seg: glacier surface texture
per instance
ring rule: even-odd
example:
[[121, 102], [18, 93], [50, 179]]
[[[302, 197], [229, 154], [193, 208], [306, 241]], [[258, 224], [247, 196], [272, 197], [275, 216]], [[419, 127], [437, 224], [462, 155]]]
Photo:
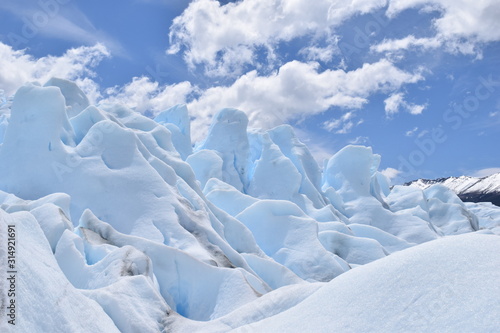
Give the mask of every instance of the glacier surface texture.
[[[17, 234], [17, 326], [8, 324], [4, 305], [0, 332], [144, 332], [414, 332], [492, 332], [500, 329], [500, 208], [492, 205], [463, 203], [451, 189], [439, 184], [422, 189], [410, 186], [390, 186], [389, 180], [378, 170], [380, 159], [368, 146], [346, 146], [320, 166], [287, 124], [270, 130], [249, 129], [245, 112], [224, 108], [215, 117], [204, 141], [191, 145], [190, 118], [185, 105], [177, 105], [151, 120], [121, 105], [89, 105], [88, 99], [73, 82], [53, 78], [43, 86], [28, 83], [17, 91], [11, 104], [4, 105], [0, 111], [0, 195], [1, 261], [6, 262], [6, 226], [14, 224]], [[6, 271], [2, 268], [0, 288], [5, 291]]]

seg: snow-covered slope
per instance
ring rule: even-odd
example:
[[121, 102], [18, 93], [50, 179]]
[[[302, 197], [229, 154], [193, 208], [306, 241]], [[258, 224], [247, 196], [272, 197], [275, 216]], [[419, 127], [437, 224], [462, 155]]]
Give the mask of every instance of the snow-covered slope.
[[472, 202], [491, 202], [500, 207], [500, 173], [496, 173], [489, 176], [479, 178], [466, 176], [442, 178], [434, 180], [420, 179], [404, 184], [407, 185], [412, 185], [417, 186], [422, 189], [425, 189], [436, 184], [442, 184], [456, 193], [463, 201]]
[[[16, 329], [25, 332], [86, 332], [82, 327], [96, 327], [92, 331], [150, 332], [223, 331], [253, 323], [291, 308], [328, 283], [350, 271], [369, 277], [370, 272], [356, 268], [427, 242], [464, 233], [499, 233], [500, 209], [493, 206], [465, 204], [449, 189], [439, 185], [423, 190], [415, 187], [397, 186], [391, 189], [388, 180], [377, 170], [381, 158], [366, 147], [348, 146], [336, 153], [321, 170], [306, 146], [297, 139], [291, 127], [284, 125], [268, 131], [247, 128], [248, 120], [243, 111], [223, 109], [215, 116], [207, 138], [192, 148], [188, 111], [185, 106], [175, 106], [152, 120], [120, 105], [89, 105], [87, 97], [72, 82], [52, 78], [44, 87], [28, 83], [16, 93], [13, 102], [4, 105], [0, 126], [0, 195], [1, 241], [4, 245], [6, 225], [13, 225], [18, 231], [18, 308]], [[1, 331], [14, 331], [12, 326], [0, 320]], [[6, 253], [4, 247], [0, 251], [0, 262], [6, 262]], [[2, 304], [11, 300], [2, 292]]]
[[494, 332], [498, 330], [500, 322], [498, 315], [500, 311], [500, 290], [498, 283], [500, 276], [500, 243], [497, 236], [485, 235], [461, 235], [431, 242], [400, 252], [349, 272], [332, 281], [299, 304], [280, 314], [247, 326], [241, 327], [234, 332], [412, 332]]

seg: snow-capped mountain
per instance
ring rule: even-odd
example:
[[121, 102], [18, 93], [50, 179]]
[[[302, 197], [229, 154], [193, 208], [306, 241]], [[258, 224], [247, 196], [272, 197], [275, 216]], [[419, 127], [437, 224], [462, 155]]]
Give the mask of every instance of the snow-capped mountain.
[[249, 129], [247, 116], [240, 110], [223, 109], [215, 117], [205, 140], [192, 147], [190, 133], [190, 118], [183, 104], [162, 112], [153, 121], [119, 104], [90, 105], [86, 95], [72, 82], [53, 78], [43, 86], [25, 84], [0, 116], [0, 274], [1, 332], [250, 332], [316, 332], [459, 331], [495, 331], [499, 326], [500, 232], [500, 207], [463, 203], [452, 190], [439, 184], [423, 189], [412, 186], [390, 186], [388, 179], [377, 170], [381, 159], [369, 147], [347, 146], [333, 155], [322, 170], [289, 125], [267, 130]]
[[491, 202], [500, 207], [500, 173], [496, 173], [489, 176], [480, 178], [466, 176], [442, 178], [432, 180], [424, 179], [420, 179], [410, 182], [404, 184], [407, 185], [415, 185], [422, 189], [425, 189], [436, 184], [442, 184], [456, 193], [463, 201], [470, 202]]

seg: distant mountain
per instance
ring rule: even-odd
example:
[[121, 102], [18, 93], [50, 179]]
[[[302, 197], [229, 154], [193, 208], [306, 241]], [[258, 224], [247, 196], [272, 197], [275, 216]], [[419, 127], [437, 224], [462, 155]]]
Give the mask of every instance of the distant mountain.
[[424, 189], [436, 184], [441, 184], [453, 190], [463, 201], [470, 202], [491, 202], [500, 207], [500, 173], [496, 173], [486, 177], [479, 178], [466, 176], [455, 177], [439, 178], [434, 180], [424, 179], [420, 179], [403, 184], [405, 185], [414, 185]]

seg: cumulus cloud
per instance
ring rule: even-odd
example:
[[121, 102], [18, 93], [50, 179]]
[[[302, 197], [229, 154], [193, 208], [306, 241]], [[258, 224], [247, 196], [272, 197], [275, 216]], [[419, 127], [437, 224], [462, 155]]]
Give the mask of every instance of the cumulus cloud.
[[422, 7], [428, 10], [433, 10], [441, 12], [441, 17], [435, 20], [433, 24], [439, 35], [449, 39], [468, 38], [482, 42], [490, 42], [500, 40], [500, 13], [500, 3], [496, 0], [484, 0], [480, 1], [466, 0], [390, 0], [387, 14], [392, 17], [409, 8]]
[[391, 0], [386, 13], [390, 18], [394, 17], [404, 10], [411, 8], [420, 8], [425, 11], [437, 11], [442, 15], [433, 21], [433, 26], [436, 32], [436, 36], [429, 38], [416, 38], [412, 35], [399, 40], [395, 40], [385, 41], [373, 49], [379, 52], [405, 48], [411, 46], [419, 46], [425, 48], [433, 48], [442, 45], [448, 52], [457, 52], [465, 54], [475, 54], [481, 58], [481, 53], [480, 46], [485, 43], [492, 42], [500, 40], [500, 2], [496, 0], [485, 0], [481, 1], [465, 0]]
[[42, 57], [37, 59], [30, 55], [24, 50], [15, 50], [10, 46], [0, 42], [0, 68], [5, 69], [9, 69], [0, 71], [0, 89], [3, 89], [7, 95], [11, 95], [22, 85], [27, 82], [36, 81], [44, 84], [50, 77], [56, 77], [73, 80], [80, 84], [85, 92], [89, 94], [92, 98], [97, 98], [98, 88], [94, 81], [88, 79], [95, 75], [93, 70], [104, 58], [109, 57], [109, 53], [105, 47], [101, 44], [70, 49], [60, 56], [50, 56]]
[[381, 171], [382, 174], [391, 180], [396, 179], [401, 173], [401, 171], [390, 167], [387, 168]]
[[404, 99], [405, 95], [401, 92], [391, 94], [387, 99], [384, 100], [385, 108], [385, 112], [387, 117], [391, 117], [395, 114], [400, 112], [401, 110], [405, 110], [411, 114], [416, 115], [421, 114], [426, 107], [426, 105], [420, 105], [409, 103]]
[[134, 78], [130, 83], [122, 87], [114, 87], [106, 90], [104, 102], [120, 102], [143, 114], [155, 115], [162, 110], [179, 103], [187, 103], [192, 116], [193, 140], [197, 141], [204, 137], [213, 115], [222, 108], [229, 107], [240, 109], [248, 115], [251, 127], [268, 128], [321, 113], [333, 108], [351, 110], [322, 124], [323, 128], [334, 133], [341, 134], [349, 133], [354, 127], [362, 123], [362, 119], [357, 119], [354, 110], [359, 109], [367, 103], [370, 96], [376, 93], [392, 93], [407, 84], [416, 83], [424, 78], [419, 72], [411, 73], [403, 71], [387, 60], [382, 60], [372, 64], [366, 64], [356, 70], [346, 71], [340, 69], [320, 71], [320, 66], [316, 62], [305, 63], [297, 61], [289, 62], [270, 75], [262, 76], [254, 70], [243, 75], [230, 85], [213, 87], [202, 91], [188, 82], [170, 85], [160, 85], [147, 77]]
[[142, 77], [136, 77], [129, 83], [120, 87], [118, 86], [106, 89], [105, 92], [106, 97], [99, 102], [104, 103], [120, 103], [140, 113], [152, 116], [156, 116], [160, 112], [168, 108], [177, 104], [186, 103], [188, 96], [194, 92], [196, 88], [186, 81], [180, 83], [169, 85], [161, 85], [157, 82], [152, 80], [148, 77]]
[[[10, 69], [0, 73], [0, 89], [5, 90], [7, 95], [14, 93], [17, 88], [28, 81], [38, 81], [42, 83], [54, 76], [76, 81], [89, 96], [92, 102], [120, 102], [144, 114], [153, 116], [165, 109], [179, 103], [187, 103], [191, 113], [195, 119], [193, 125], [195, 141], [204, 135], [213, 115], [223, 107], [233, 107], [245, 111], [249, 117], [251, 126], [268, 128], [321, 113], [331, 108], [356, 110], [364, 106], [373, 93], [392, 93], [405, 85], [417, 82], [424, 79], [420, 72], [410, 73], [398, 68], [388, 60], [381, 60], [350, 71], [329, 69], [321, 71], [318, 62], [307, 63], [296, 61], [288, 62], [269, 75], [259, 75], [255, 69], [243, 75], [227, 86], [217, 86], [202, 90], [187, 81], [169, 85], [162, 85], [147, 77], [137, 77], [127, 84], [106, 89], [101, 95], [100, 87], [92, 78], [95, 74], [93, 70], [103, 58], [111, 55], [101, 43], [91, 47], [84, 46], [69, 50], [60, 56], [50, 56], [35, 58], [23, 51], [16, 51], [7, 45], [0, 43], [0, 67]], [[355, 120], [353, 111], [340, 116], [341, 123], [337, 126], [334, 120], [324, 126], [337, 133], [347, 133], [363, 120]]]
[[[497, 19], [500, 5], [497, 0], [487, 0], [476, 2], [469, 0], [348, 0], [344, 1], [316, 0], [313, 7], [308, 0], [242, 0], [224, 4], [215, 0], [200, 0], [191, 2], [181, 15], [175, 18], [170, 28], [170, 47], [167, 52], [182, 54], [187, 64], [193, 69], [200, 65], [208, 76], [219, 76], [233, 80], [223, 86], [216, 86], [199, 93], [198, 97], [188, 104], [196, 119], [192, 125], [199, 128], [201, 134], [215, 112], [222, 107], [236, 107], [248, 113], [252, 126], [267, 127], [317, 114], [332, 108], [355, 110], [366, 104], [370, 95], [379, 92], [392, 94], [385, 100], [385, 111], [388, 118], [402, 111], [416, 115], [422, 113], [428, 105], [406, 102], [404, 93], [398, 92], [398, 87], [423, 79], [420, 74], [401, 71], [387, 60], [382, 60], [348, 72], [337, 69], [319, 70], [318, 62], [329, 64], [339, 53], [337, 29], [347, 20], [357, 15], [385, 11], [388, 18], [392, 19], [407, 9], [414, 8], [425, 12], [436, 11], [439, 17], [431, 22], [434, 30], [432, 35], [423, 37], [412, 35], [399, 39], [387, 39], [371, 47], [372, 51], [383, 53], [415, 48], [429, 50], [445, 47], [447, 51], [480, 55], [480, 45], [500, 39], [500, 23]], [[342, 115], [339, 111], [339, 116], [324, 123], [323, 127], [335, 133], [347, 133], [358, 124], [354, 119], [344, 119], [349, 113]], [[293, 57], [298, 60], [281, 63], [279, 46], [300, 38], [309, 42]]]
[[207, 89], [197, 98], [188, 104], [191, 114], [196, 117], [193, 126], [198, 129], [193, 132], [202, 134], [214, 113], [221, 108], [228, 107], [237, 108], [246, 112], [249, 117], [251, 126], [263, 128], [268, 128], [294, 120], [321, 113], [333, 107], [352, 109], [359, 109], [368, 102], [369, 96], [375, 93], [388, 93], [398, 90], [401, 86], [419, 81], [424, 78], [419, 72], [411, 73], [403, 71], [387, 60], [382, 60], [372, 64], [365, 64], [360, 68], [347, 72], [341, 69], [320, 71], [318, 63], [313, 62], [309, 63], [294, 61], [287, 63], [269, 76], [261, 76], [254, 70], [243, 75], [230, 86], [220, 86]]
[[367, 13], [386, 4], [386, 0], [346, 1], [316, 0], [313, 5], [307, 0], [286, 1], [282, 0], [245, 0], [223, 5], [217, 0], [198, 0], [190, 3], [181, 15], [175, 18], [170, 30], [170, 44], [169, 53], [182, 52], [186, 61], [191, 67], [200, 64], [205, 66], [207, 74], [221, 76], [240, 75], [246, 65], [255, 65], [256, 51], [267, 50], [268, 59], [272, 63], [275, 59], [274, 48], [281, 42], [287, 42], [299, 37], [311, 36], [311, 49], [305, 51], [309, 57], [317, 60], [330, 58], [332, 51], [331, 47], [321, 48], [314, 46], [314, 41], [321, 36], [331, 41], [335, 38], [332, 29], [348, 18], [359, 13]]
[[[279, 43], [310, 35], [313, 43], [304, 49], [302, 53], [312, 60], [328, 61], [336, 51], [334, 28], [356, 14], [366, 14], [382, 8], [388, 4], [387, 15], [391, 18], [408, 8], [422, 7], [441, 12], [441, 17], [435, 20], [433, 25], [436, 30], [436, 36], [425, 38], [417, 38], [411, 35], [399, 40], [387, 40], [372, 48], [378, 52], [405, 49], [411, 46], [426, 48], [435, 48], [445, 44], [449, 50], [465, 53], [472, 53], [477, 51], [475, 44], [500, 40], [500, 3], [495, 0], [476, 1], [466, 0], [457, 1], [451, 0], [393, 0], [339, 1], [317, 0], [313, 7], [308, 0], [289, 1], [279, 0], [245, 0], [223, 5], [215, 0], [200, 0], [191, 3], [182, 14], [175, 19], [170, 29], [171, 46], [168, 52], [175, 53], [182, 51], [186, 62], [192, 66], [203, 63], [208, 74], [226, 76], [231, 74], [239, 75], [246, 65], [255, 65], [257, 50], [267, 50], [270, 59], [274, 59], [274, 49]], [[320, 36], [328, 37], [330, 42], [327, 46], [319, 47], [313, 42]]]
[[[312, 7], [309, 0], [286, 1], [282, 0], [245, 0], [223, 4], [215, 0], [199, 0], [191, 3], [180, 16], [175, 19], [170, 29], [171, 46], [167, 52], [172, 53], [182, 52], [186, 61], [190, 66], [203, 65], [207, 74], [219, 76], [239, 75], [249, 66], [256, 66], [257, 53], [265, 50], [272, 68], [272, 63], [276, 58], [275, 49], [280, 43], [307, 36], [312, 41], [301, 52], [307, 60], [328, 61], [339, 51], [336, 44], [337, 38], [335, 29], [354, 15], [372, 13], [387, 7], [386, 14], [391, 20], [406, 9], [419, 8], [424, 12], [437, 11], [442, 15], [431, 22], [435, 32], [434, 36], [419, 38], [412, 35], [396, 40], [384, 40], [381, 44], [371, 47], [376, 52], [395, 51], [415, 47], [430, 49], [442, 47], [451, 52], [482, 55], [480, 49], [481, 44], [500, 40], [500, 2], [493, 0], [474, 1], [470, 0], [347, 0], [343, 1], [317, 0]], [[327, 45], [319, 46], [315, 43], [319, 40], [328, 40]]]

